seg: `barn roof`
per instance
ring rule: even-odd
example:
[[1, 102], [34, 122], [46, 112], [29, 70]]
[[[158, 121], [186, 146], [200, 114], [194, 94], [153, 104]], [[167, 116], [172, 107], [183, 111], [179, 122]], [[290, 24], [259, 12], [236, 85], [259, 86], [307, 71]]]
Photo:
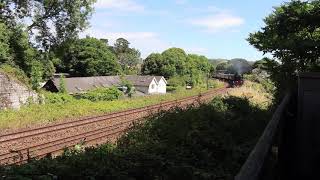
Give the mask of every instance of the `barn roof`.
[[[70, 93], [77, 93], [81, 92], [86, 91], [97, 88], [108, 87], [120, 85], [121, 81], [119, 76], [98, 76], [96, 77], [80, 77], [64, 78], [66, 90]], [[60, 85], [60, 78], [54, 78], [53, 81], [54, 85], [59, 89]]]
[[[120, 86], [122, 81], [121, 80], [120, 76], [96, 76], [94, 77], [78, 77], [64, 78], [66, 90], [70, 93], [78, 93], [86, 91], [97, 88], [116, 86]], [[162, 76], [144, 76], [132, 75], [128, 75], [123, 78], [129, 81], [134, 85], [132, 86], [148, 87], [153, 80], [157, 83], [158, 83], [158, 79], [160, 80]], [[55, 87], [56, 86], [58, 90], [59, 89], [60, 83], [60, 78], [54, 78], [52, 81]]]

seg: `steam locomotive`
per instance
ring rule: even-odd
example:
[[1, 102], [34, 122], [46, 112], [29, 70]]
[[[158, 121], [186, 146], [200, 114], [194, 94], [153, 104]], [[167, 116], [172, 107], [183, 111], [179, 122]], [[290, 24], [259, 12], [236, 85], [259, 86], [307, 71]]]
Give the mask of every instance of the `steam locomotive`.
[[225, 71], [218, 71], [211, 77], [225, 81], [229, 83], [230, 87], [234, 87], [241, 86], [243, 83], [244, 82], [243, 79], [242, 75], [241, 75], [237, 73], [233, 73], [235, 74], [228, 73]]

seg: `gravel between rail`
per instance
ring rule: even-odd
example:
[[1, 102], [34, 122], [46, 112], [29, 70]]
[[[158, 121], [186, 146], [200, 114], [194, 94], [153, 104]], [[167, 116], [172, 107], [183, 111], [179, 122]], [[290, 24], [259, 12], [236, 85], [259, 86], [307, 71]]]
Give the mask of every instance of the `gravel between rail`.
[[61, 153], [65, 148], [73, 146], [81, 142], [85, 142], [85, 146], [90, 146], [107, 142], [107, 141], [114, 142], [133, 122], [142, 120], [143, 118], [148, 116], [161, 110], [167, 110], [177, 106], [182, 108], [192, 104], [196, 104], [200, 102], [205, 102], [211, 99], [215, 95], [226, 93], [227, 88], [221, 88], [209, 91], [200, 95], [188, 97], [172, 101], [168, 101], [163, 103], [119, 112], [111, 113], [104, 115], [79, 119], [78, 120], [56, 123], [42, 127], [23, 129], [24, 130], [3, 134], [0, 137], [0, 164], [11, 164], [24, 162], [31, 158], [39, 158], [48, 154], [57, 155]]

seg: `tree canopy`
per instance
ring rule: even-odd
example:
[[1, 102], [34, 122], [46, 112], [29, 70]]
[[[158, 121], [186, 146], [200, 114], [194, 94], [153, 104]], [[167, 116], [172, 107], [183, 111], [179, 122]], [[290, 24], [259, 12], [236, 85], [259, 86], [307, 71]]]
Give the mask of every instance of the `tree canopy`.
[[186, 81], [186, 83], [193, 85], [198, 84], [202, 81], [204, 76], [209, 75], [207, 74], [215, 68], [210, 64], [208, 59], [204, 56], [193, 54], [186, 54], [184, 50], [179, 48], [170, 48], [161, 53], [162, 54], [157, 53], [153, 53], [148, 56], [144, 61], [142, 65], [142, 71], [141, 69], [142, 74], [151, 75], [161, 75], [170, 78], [177, 76], [184, 77], [182, 78], [176, 78], [181, 80], [182, 79]]
[[63, 52], [61, 59], [63, 59], [63, 67], [64, 72], [67, 72], [75, 76], [88, 76], [115, 75], [121, 73], [121, 67], [117, 61], [116, 57], [104, 42], [95, 38], [87, 37], [83, 39], [79, 39], [75, 41], [68, 46], [62, 46], [67, 47]]
[[97, 0], [65, 0], [61, 1], [57, 0], [10, 0], [0, 1], [0, 21], [5, 22], [10, 27], [14, 27], [27, 18], [27, 19], [31, 20], [31, 23], [23, 23], [25, 24], [30, 35], [34, 35], [38, 46], [48, 51], [52, 45], [59, 44], [68, 39], [77, 38], [79, 32], [86, 28], [88, 25], [88, 19], [93, 11], [93, 3]]
[[268, 66], [272, 76], [273, 80], [277, 83], [278, 89], [286, 89], [292, 87], [295, 83], [297, 73], [319, 69], [320, 53], [320, 1], [318, 0], [311, 1], [293, 0], [293, 1], [285, 3], [279, 7], [276, 7], [273, 13], [268, 16], [264, 19], [265, 25], [257, 32], [251, 33], [248, 39], [249, 43], [259, 50], [265, 53], [270, 53], [281, 63], [279, 64], [274, 60], [268, 61]]

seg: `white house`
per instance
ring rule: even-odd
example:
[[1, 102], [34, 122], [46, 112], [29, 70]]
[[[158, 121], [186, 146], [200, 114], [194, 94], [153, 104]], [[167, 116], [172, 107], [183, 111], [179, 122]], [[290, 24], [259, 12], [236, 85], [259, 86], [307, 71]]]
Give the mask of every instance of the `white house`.
[[155, 77], [157, 81], [158, 86], [157, 87], [157, 93], [165, 94], [166, 92], [166, 87], [167, 83], [166, 79], [162, 76], [155, 76]]

